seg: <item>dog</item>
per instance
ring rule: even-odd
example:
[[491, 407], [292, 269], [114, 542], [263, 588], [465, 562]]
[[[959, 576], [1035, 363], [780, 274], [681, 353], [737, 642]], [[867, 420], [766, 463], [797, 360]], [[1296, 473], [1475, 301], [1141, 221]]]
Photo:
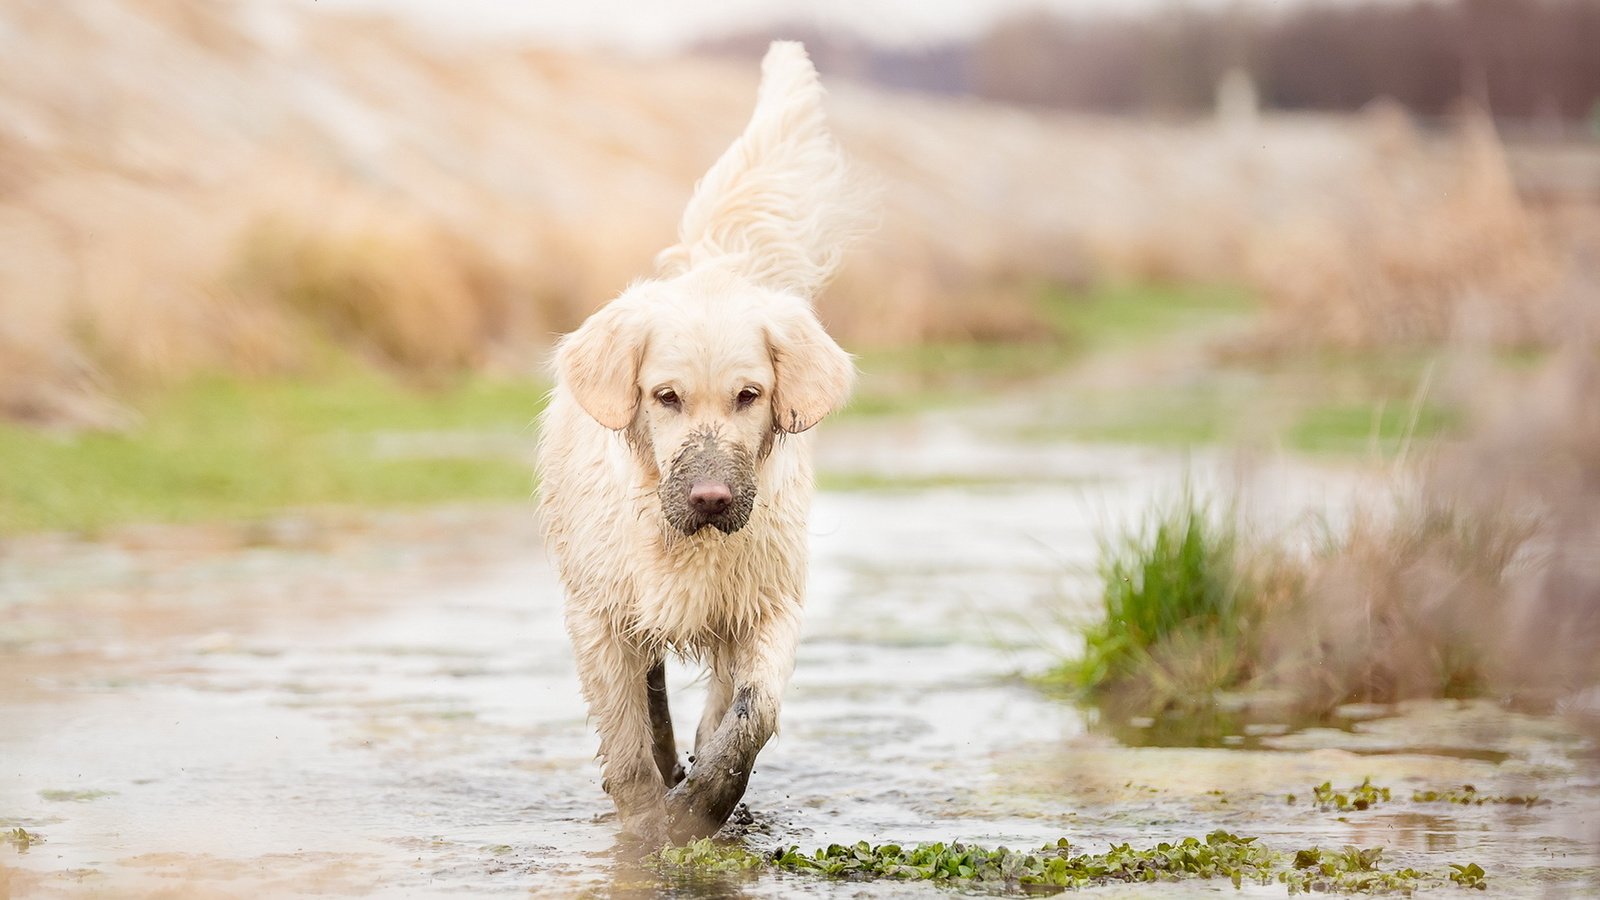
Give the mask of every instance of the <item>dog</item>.
[[[540, 506], [546, 543], [566, 592], [565, 618], [585, 699], [599, 735], [603, 787], [615, 803], [624, 833], [652, 845], [710, 835], [721, 827], [744, 795], [756, 756], [777, 729], [782, 695], [793, 669], [806, 586], [808, 513], [813, 487], [808, 430], [847, 401], [856, 374], [852, 359], [825, 331], [811, 306], [862, 222], [859, 193], [824, 120], [820, 80], [801, 43], [774, 42], [765, 56], [756, 107], [745, 130], [697, 184], [680, 224], [677, 244], [658, 255], [656, 277], [635, 283], [559, 341], [554, 357], [555, 387], [540, 424]], [[709, 693], [686, 773], [678, 760], [665, 687], [664, 658], [671, 651], [709, 666]]]

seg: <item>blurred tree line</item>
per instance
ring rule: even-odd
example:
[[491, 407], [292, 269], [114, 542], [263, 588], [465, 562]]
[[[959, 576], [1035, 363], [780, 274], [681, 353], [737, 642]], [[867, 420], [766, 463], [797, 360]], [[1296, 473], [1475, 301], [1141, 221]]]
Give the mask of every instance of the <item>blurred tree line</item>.
[[1498, 117], [1556, 122], [1587, 119], [1600, 111], [1600, 0], [1412, 0], [1350, 4], [1313, 3], [1272, 9], [1240, 4], [1218, 9], [1174, 8], [1154, 15], [1068, 18], [1033, 12], [1002, 21], [969, 43], [910, 50], [883, 48], [837, 34], [790, 28], [720, 38], [699, 48], [718, 54], [754, 55], [773, 36], [805, 38], [823, 71], [896, 87], [973, 95], [993, 100], [1088, 112], [1178, 115], [1210, 111], [1218, 82], [1231, 70], [1250, 75], [1263, 107], [1286, 110], [1352, 110], [1380, 97], [1392, 98], [1422, 116], [1444, 114], [1463, 99], [1473, 100]]

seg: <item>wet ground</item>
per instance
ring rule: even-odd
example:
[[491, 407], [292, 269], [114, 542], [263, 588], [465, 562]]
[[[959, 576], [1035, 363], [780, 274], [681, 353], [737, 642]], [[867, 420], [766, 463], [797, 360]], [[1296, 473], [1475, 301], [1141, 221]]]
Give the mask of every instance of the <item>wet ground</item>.
[[[945, 894], [933, 886], [837, 883], [785, 875], [666, 884], [620, 860], [560, 619], [560, 595], [526, 507], [335, 519], [323, 516], [245, 527], [127, 529], [99, 540], [33, 537], [0, 547], [0, 824], [42, 836], [41, 843], [0, 845], [0, 894], [228, 895], [471, 893], [888, 896]], [[984, 442], [973, 429], [937, 419], [888, 431], [837, 432], [822, 456], [836, 480], [874, 487], [820, 495], [813, 519], [813, 577], [806, 633], [779, 735], [761, 756], [747, 799], [756, 819], [750, 846], [959, 839], [1021, 847], [1067, 837], [1083, 851], [1125, 841], [1141, 846], [1225, 827], [1277, 847], [1380, 845], [1388, 862], [1439, 871], [1454, 862], [1482, 864], [1496, 893], [1582, 895], [1595, 890], [1599, 797], [1592, 744], [1567, 719], [1512, 715], [1485, 703], [1426, 703], [1399, 709], [1352, 709], [1332, 727], [1294, 730], [1272, 722], [1108, 721], [1038, 692], [1017, 676], [1074, 649], [1070, 621], [1089, 616], [1096, 536], [1173, 490], [1187, 467], [1201, 480], [1227, 477], [1227, 465], [1130, 450]], [[1261, 502], [1285, 516], [1338, 502], [1356, 475], [1288, 470], [1262, 475]], [[1395, 803], [1345, 815], [1308, 806], [1312, 784], [1354, 785], [1365, 776], [1394, 789]], [[1410, 792], [1472, 784], [1484, 792], [1542, 795], [1552, 801], [1529, 809], [1410, 803]], [[690, 668], [675, 664], [668, 675], [681, 745], [687, 745], [704, 691]], [[1234, 891], [1221, 882], [1167, 887], [1171, 893]]]

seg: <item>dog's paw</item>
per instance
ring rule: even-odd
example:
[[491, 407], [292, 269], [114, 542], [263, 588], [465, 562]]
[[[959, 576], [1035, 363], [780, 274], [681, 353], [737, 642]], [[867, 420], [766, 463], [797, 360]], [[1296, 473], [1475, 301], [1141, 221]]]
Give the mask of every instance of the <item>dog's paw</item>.
[[722, 822], [703, 807], [703, 803], [697, 804], [695, 793], [688, 789], [690, 784], [684, 781], [668, 793], [666, 799], [668, 831], [675, 842], [682, 843], [713, 835], [721, 826]]

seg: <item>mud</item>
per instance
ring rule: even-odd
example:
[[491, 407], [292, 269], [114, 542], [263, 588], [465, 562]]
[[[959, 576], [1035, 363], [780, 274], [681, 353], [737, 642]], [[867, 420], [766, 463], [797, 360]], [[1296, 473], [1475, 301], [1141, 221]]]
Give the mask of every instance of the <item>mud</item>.
[[[379, 517], [287, 518], [267, 526], [128, 530], [96, 541], [31, 537], [0, 548], [0, 827], [22, 827], [45, 838], [25, 849], [0, 844], [0, 880], [14, 896], [96, 893], [161, 896], [478, 893], [715, 896], [935, 896], [936, 886], [844, 884], [779, 875], [662, 884], [619, 853], [560, 619], [560, 593], [539, 546], [530, 506]], [[1215, 722], [1111, 721], [1039, 693], [1017, 676], [1074, 649], [1068, 621], [1086, 619], [1097, 533], [1173, 488], [1185, 468], [1228, 479], [1223, 462], [1110, 449], [986, 445], [973, 431], [934, 421], [903, 431], [840, 432], [825, 446], [825, 466], [925, 476], [1010, 473], [1016, 482], [821, 495], [813, 519], [814, 566], [805, 638], [778, 734], [759, 757], [747, 794], [752, 847], [957, 838], [1019, 847], [1065, 836], [1086, 850], [1125, 840], [1139, 845], [1225, 828], [1279, 846], [1383, 846], [1387, 861], [1430, 869], [1474, 861], [1488, 870], [1495, 894], [1582, 895], [1595, 889], [1599, 798], [1592, 741], [1568, 719], [1509, 714], [1485, 702], [1352, 709], [1330, 726], [1244, 718]], [[1348, 474], [1284, 470], [1269, 495], [1285, 516], [1348, 491]], [[1344, 816], [1310, 808], [1312, 784], [1354, 785], [1365, 776], [1394, 789], [1395, 803]], [[1551, 803], [1516, 809], [1409, 803], [1411, 790], [1466, 785], [1499, 794], [1539, 794]], [[666, 680], [678, 721], [695, 723], [705, 686], [674, 661]], [[1227, 885], [1169, 886], [1170, 893], [1232, 891]]]

